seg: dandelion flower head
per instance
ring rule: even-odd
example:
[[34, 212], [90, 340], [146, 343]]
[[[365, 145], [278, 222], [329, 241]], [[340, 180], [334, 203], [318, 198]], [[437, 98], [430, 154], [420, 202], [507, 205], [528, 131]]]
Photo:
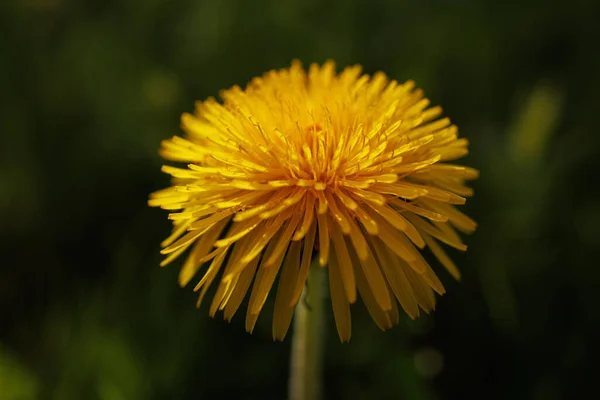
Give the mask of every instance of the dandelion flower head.
[[351, 333], [350, 305], [360, 297], [380, 329], [387, 329], [399, 321], [399, 306], [412, 318], [435, 307], [434, 292], [444, 294], [444, 287], [420, 252], [426, 247], [457, 280], [460, 272], [440, 244], [467, 250], [456, 231], [472, 232], [477, 224], [457, 209], [473, 191], [464, 182], [478, 176], [476, 169], [447, 163], [468, 154], [468, 141], [457, 136], [457, 129], [448, 118], [441, 118], [441, 107], [429, 107], [429, 101], [412, 81], [400, 84], [381, 73], [362, 75], [360, 66], [349, 67], [336, 75], [334, 62], [312, 66], [306, 72], [298, 61], [289, 68], [270, 72], [251, 81], [245, 89], [235, 86], [221, 93], [222, 103], [212, 98], [198, 103], [194, 114], [182, 114], [183, 137], [176, 136], [162, 143], [160, 153], [164, 159], [184, 164], [188, 167], [163, 166], [162, 171], [172, 176], [172, 186], [152, 194], [148, 204], [169, 210], [174, 232], [163, 242], [164, 266], [187, 251], [178, 282], [184, 287], [202, 270], [197, 286], [199, 306], [209, 287], [217, 280], [216, 292], [209, 309], [212, 317], [220, 309], [230, 321], [249, 293], [245, 328], [251, 332], [270, 292], [274, 291], [273, 337], [283, 340], [306, 282], [313, 258], [328, 271], [330, 295], [337, 330], [342, 341], [349, 340]]

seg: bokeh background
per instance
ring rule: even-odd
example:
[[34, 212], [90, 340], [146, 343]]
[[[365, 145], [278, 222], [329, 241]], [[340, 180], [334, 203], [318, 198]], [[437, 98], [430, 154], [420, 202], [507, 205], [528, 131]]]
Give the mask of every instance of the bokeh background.
[[463, 161], [482, 170], [466, 209], [481, 225], [467, 240], [467, 253], [450, 252], [464, 273], [461, 284], [437, 267], [447, 289], [434, 314], [412, 321], [406, 316], [392, 331], [381, 333], [360, 304], [353, 307], [353, 337], [350, 344], [340, 344], [330, 315], [326, 337], [325, 391], [327, 399], [567, 399], [597, 392], [598, 341], [600, 318], [596, 296], [600, 282], [598, 259], [600, 216], [600, 138], [598, 134], [600, 103], [600, 2], [589, 0], [508, 2], [453, 0], [402, 1], [384, 0], [252, 0], [3, 0], [0, 4], [0, 288], [0, 400], [57, 399], [283, 399], [286, 395], [290, 335], [283, 344], [271, 342], [269, 312], [262, 316], [253, 335], [246, 334], [239, 314], [231, 324], [207, 316], [207, 306], [195, 309], [195, 293], [177, 286], [178, 263], [159, 269], [159, 244], [170, 228], [164, 211], [146, 207], [147, 193], [169, 184], [156, 151], [161, 140], [179, 132], [179, 114], [192, 110], [195, 100], [217, 95], [220, 89], [245, 82], [271, 68], [286, 67], [294, 57], [307, 63], [334, 58], [339, 66], [360, 63], [369, 74], [381, 69], [397, 80], [415, 79], [435, 105], [439, 103], [471, 142], [471, 155]]

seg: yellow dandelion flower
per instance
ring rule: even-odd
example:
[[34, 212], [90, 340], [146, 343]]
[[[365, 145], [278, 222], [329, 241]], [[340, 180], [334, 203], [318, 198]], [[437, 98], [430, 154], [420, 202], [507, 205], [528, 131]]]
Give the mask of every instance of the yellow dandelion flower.
[[173, 186], [152, 194], [148, 204], [172, 211], [173, 233], [162, 243], [165, 265], [190, 249], [179, 276], [179, 283], [184, 287], [206, 263], [207, 267], [195, 290], [200, 291], [198, 306], [213, 282], [219, 277], [218, 286], [210, 308], [211, 317], [220, 309], [229, 321], [251, 289], [245, 327], [250, 333], [279, 274], [273, 321], [273, 337], [281, 341], [287, 333], [294, 309], [304, 288], [314, 252], [321, 266], [327, 266], [331, 299], [338, 333], [343, 342], [351, 336], [350, 304], [360, 295], [378, 326], [386, 330], [399, 321], [398, 303], [411, 318], [435, 308], [434, 292], [444, 294], [444, 287], [418, 250], [427, 247], [457, 280], [459, 271], [438, 242], [462, 250], [466, 248], [456, 231], [472, 232], [477, 224], [455, 208], [473, 193], [463, 182], [479, 175], [473, 168], [445, 163], [467, 154], [467, 140], [457, 138], [457, 129], [448, 118], [441, 118], [441, 107], [433, 107], [411, 80], [401, 85], [382, 74], [362, 75], [360, 66], [350, 67], [336, 75], [334, 62], [311, 66], [307, 72], [295, 61], [290, 68], [266, 73], [263, 77], [253, 79], [244, 90], [237, 86], [221, 92], [222, 104], [211, 98], [197, 104], [195, 114], [182, 114], [182, 127], [187, 135], [163, 141], [160, 153], [167, 160], [187, 163], [187, 168], [164, 166], [162, 170], [173, 177]]

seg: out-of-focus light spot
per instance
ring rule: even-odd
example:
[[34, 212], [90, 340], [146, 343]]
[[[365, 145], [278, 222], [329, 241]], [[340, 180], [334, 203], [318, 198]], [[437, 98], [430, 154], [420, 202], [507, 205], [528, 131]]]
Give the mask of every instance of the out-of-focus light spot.
[[519, 164], [531, 164], [535, 165], [539, 163], [550, 140], [556, 129], [562, 114], [562, 104], [563, 97], [559, 88], [548, 82], [541, 81], [533, 88], [516, 117], [509, 132], [508, 149], [513, 159]]
[[150, 107], [158, 109], [164, 109], [169, 107], [174, 104], [180, 92], [177, 78], [172, 74], [158, 70], [154, 70], [149, 72], [143, 81], [143, 86], [142, 88], [144, 97], [148, 100]]
[[426, 347], [418, 350], [414, 356], [415, 367], [418, 373], [422, 376], [430, 379], [435, 377], [442, 371], [444, 364], [443, 356], [441, 352], [434, 348]]

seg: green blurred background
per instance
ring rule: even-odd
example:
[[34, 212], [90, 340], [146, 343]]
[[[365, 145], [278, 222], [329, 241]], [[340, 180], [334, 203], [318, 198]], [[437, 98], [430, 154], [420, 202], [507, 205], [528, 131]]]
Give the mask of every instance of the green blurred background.
[[600, 313], [596, 305], [600, 274], [596, 250], [600, 247], [599, 158], [598, 118], [600, 107], [600, 2], [590, 0], [501, 2], [466, 0], [379, 1], [183, 0], [2, 0], [0, 6], [0, 226], [0, 400], [58, 399], [283, 399], [286, 395], [290, 335], [283, 344], [271, 342], [269, 311], [262, 316], [253, 335], [245, 333], [241, 314], [230, 324], [194, 308], [196, 294], [177, 286], [178, 263], [159, 269], [159, 244], [170, 228], [164, 211], [146, 207], [147, 193], [168, 185], [157, 152], [160, 140], [179, 132], [179, 114], [193, 109], [193, 103], [272, 68], [286, 67], [294, 57], [307, 63], [334, 58], [340, 67], [360, 62], [369, 74], [381, 69], [397, 80], [415, 79], [435, 105], [439, 103], [471, 142], [471, 155], [463, 161], [482, 170], [466, 209], [481, 225], [467, 241], [467, 253], [450, 252], [464, 273], [459, 284], [435, 264], [447, 289], [434, 314], [412, 321], [404, 316], [398, 328], [381, 333], [360, 304], [353, 307], [353, 337], [350, 344], [340, 344], [329, 316], [324, 386], [327, 399], [575, 399], [596, 390]]

